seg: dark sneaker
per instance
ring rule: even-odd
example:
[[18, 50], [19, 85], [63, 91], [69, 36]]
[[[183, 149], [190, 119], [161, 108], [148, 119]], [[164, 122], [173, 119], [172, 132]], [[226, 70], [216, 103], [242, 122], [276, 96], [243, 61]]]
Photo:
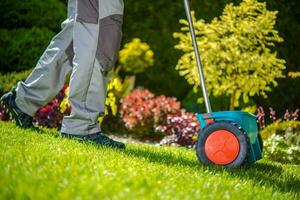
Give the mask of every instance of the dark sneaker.
[[121, 149], [125, 149], [125, 144], [121, 142], [116, 141], [112, 139], [100, 132], [94, 134], [86, 135], [73, 135], [61, 132], [61, 136], [63, 137], [74, 138], [84, 141], [90, 141], [98, 145], [104, 146]]
[[11, 91], [5, 94], [1, 97], [0, 101], [6, 112], [11, 115], [13, 119], [19, 127], [23, 128], [27, 128], [36, 129], [36, 128], [33, 123], [33, 117], [21, 111], [17, 106], [15, 102], [16, 97], [16, 93], [15, 89], [12, 89]]

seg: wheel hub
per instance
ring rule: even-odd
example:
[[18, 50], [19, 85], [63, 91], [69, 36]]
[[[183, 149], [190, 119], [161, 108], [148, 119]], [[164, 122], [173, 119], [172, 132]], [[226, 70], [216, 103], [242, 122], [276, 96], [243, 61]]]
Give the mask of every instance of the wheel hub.
[[240, 145], [238, 140], [234, 134], [226, 130], [219, 130], [212, 132], [207, 138], [207, 139], [205, 143], [205, 152], [209, 160], [214, 163], [218, 165], [225, 165], [229, 164], [235, 160], [238, 156], [240, 149]]

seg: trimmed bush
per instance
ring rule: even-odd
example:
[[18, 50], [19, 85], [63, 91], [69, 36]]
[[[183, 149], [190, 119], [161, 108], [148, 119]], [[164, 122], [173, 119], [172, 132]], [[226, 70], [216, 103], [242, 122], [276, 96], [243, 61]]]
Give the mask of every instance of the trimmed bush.
[[31, 28], [35, 26], [42, 27], [47, 27], [52, 30], [56, 31], [60, 29], [60, 24], [66, 16], [66, 6], [61, 1], [55, 0], [25, 0], [27, 1], [21, 0], [0, 0], [0, 28], [13, 29], [17, 27], [20, 28]]
[[0, 48], [0, 71], [3, 72], [20, 71], [33, 68], [36, 64], [39, 58], [42, 54], [44, 50], [47, 46], [49, 42], [54, 35], [52, 31], [46, 28], [37, 28], [36, 27], [29, 29], [20, 29], [12, 30], [0, 29], [0, 42], [1, 46], [6, 48]]

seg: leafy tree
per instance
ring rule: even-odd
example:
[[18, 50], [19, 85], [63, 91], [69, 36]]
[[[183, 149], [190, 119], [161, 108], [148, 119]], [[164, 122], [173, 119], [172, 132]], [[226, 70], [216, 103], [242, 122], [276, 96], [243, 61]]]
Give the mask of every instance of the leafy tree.
[[[247, 104], [250, 96], [259, 95], [266, 97], [266, 92], [271, 90], [273, 86], [277, 86], [276, 78], [284, 77], [282, 72], [285, 68], [285, 60], [277, 58], [277, 52], [273, 50], [275, 44], [283, 41], [274, 28], [276, 21], [277, 11], [268, 11], [266, 7], [266, 3], [262, 3], [255, 0], [244, 0], [240, 5], [236, 6], [232, 4], [228, 4], [219, 18], [214, 18], [211, 23], [207, 23], [203, 20], [196, 21], [194, 11], [192, 15], [195, 25], [196, 36], [200, 50], [209, 93], [218, 96], [224, 94], [230, 97], [230, 108], [231, 110], [238, 106], [240, 98]], [[183, 26], [180, 33], [174, 33], [174, 37], [179, 39], [179, 43], [174, 47], [185, 53], [179, 60], [176, 68], [181, 76], [183, 76], [187, 79], [188, 83], [194, 86], [194, 91], [197, 91], [199, 84], [199, 77], [189, 31], [187, 20], [179, 20]]]

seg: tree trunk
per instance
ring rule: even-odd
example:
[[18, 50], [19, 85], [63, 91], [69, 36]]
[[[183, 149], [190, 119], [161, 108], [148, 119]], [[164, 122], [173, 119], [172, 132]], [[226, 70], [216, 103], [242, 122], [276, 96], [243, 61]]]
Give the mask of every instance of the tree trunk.
[[235, 106], [235, 100], [236, 92], [234, 91], [230, 98], [230, 101], [229, 110], [234, 110]]

